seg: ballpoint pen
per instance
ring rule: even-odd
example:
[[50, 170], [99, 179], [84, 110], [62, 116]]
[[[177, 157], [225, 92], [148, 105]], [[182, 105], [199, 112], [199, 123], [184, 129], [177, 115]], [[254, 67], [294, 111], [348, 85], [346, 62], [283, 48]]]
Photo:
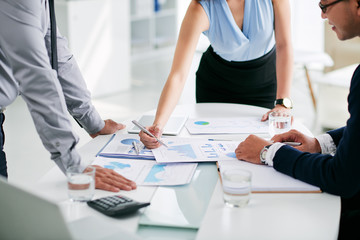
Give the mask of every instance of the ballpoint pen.
[[150, 136], [154, 138], [161, 144], [167, 148], [169, 147], [162, 141], [155, 136], [150, 132], [143, 126], [138, 122], [135, 120], [133, 120], [132, 123], [138, 127], [144, 132]]
[[[298, 142], [279, 142], [290, 146], [299, 146], [303, 144], [299, 142]], [[276, 143], [275, 142], [271, 140], [272, 143]]]
[[137, 144], [136, 141], [133, 141], [132, 144], [137, 155], [139, 155], [140, 152]]
[[291, 146], [299, 146], [302, 144], [299, 142], [281, 142], [284, 144]]

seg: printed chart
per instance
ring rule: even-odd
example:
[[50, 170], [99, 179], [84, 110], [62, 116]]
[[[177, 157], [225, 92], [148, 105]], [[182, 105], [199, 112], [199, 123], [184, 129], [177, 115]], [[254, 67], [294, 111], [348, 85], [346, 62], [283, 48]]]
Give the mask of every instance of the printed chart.
[[[100, 152], [99, 151], [98, 156], [114, 158], [123, 158], [138, 159], [155, 160], [154, 156], [151, 150], [146, 148], [140, 141], [138, 135], [124, 134], [114, 134], [113, 136]], [[134, 143], [138, 145], [140, 151], [139, 154], [136, 153], [133, 144]]]
[[174, 141], [168, 144], [168, 148], [162, 146], [156, 149], [152, 150], [157, 162], [160, 163], [187, 162], [213, 162], [221, 160], [236, 160], [235, 150], [238, 145], [238, 142], [228, 141], [201, 141], [185, 143], [181, 141], [178, 142]]
[[186, 184], [190, 182], [194, 173], [196, 169], [197, 165], [196, 163], [184, 163], [162, 164], [158, 164], [154, 161], [140, 160], [118, 159], [109, 158], [97, 157], [93, 164], [94, 165], [98, 165], [113, 170], [127, 178], [134, 181], [139, 185], [165, 186], [176, 185], [182, 185]]
[[199, 134], [234, 134], [245, 133], [243, 134], [250, 133], [255, 134], [264, 133], [268, 133], [268, 122], [261, 122], [261, 117], [243, 117], [241, 118], [219, 118], [197, 119], [188, 119], [185, 125], [189, 132], [189, 133], [194, 135]]

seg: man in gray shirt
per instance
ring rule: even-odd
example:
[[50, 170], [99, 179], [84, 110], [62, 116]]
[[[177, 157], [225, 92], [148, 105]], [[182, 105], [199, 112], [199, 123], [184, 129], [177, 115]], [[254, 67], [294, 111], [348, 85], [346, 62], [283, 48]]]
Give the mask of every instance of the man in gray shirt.
[[[29, 109], [39, 135], [45, 147], [51, 154], [51, 158], [64, 173], [69, 166], [80, 165], [84, 170], [86, 167], [75, 148], [79, 138], [72, 132], [71, 123], [68, 117], [68, 112], [75, 118], [92, 137], [102, 134], [110, 134], [125, 127], [125, 126], [110, 120], [103, 121], [91, 102], [91, 97], [75, 60], [68, 48], [66, 39], [57, 32], [58, 72], [52, 69], [49, 57], [51, 53], [50, 28], [50, 20], [47, 0], [0, 0], [0, 122], [1, 126], [0, 139], [0, 175], [7, 175], [5, 155], [3, 151], [4, 137], [2, 129], [4, 118], [3, 110], [14, 101], [17, 96], [21, 95]], [[97, 167], [96, 180], [96, 187], [110, 191], [129, 190], [137, 188], [135, 183], [108, 169]]]

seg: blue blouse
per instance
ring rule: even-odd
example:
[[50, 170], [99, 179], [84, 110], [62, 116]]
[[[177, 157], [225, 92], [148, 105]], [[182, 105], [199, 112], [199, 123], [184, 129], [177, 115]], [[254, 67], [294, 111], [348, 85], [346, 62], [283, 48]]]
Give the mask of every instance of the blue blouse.
[[236, 23], [228, 4], [226, 0], [202, 0], [200, 2], [208, 17], [210, 25], [208, 30], [203, 32], [208, 38], [215, 52], [224, 59], [228, 61], [249, 61], [261, 57], [270, 51], [275, 46], [274, 29], [274, 14], [272, 0], [245, 0], [245, 4], [243, 24], [243, 30], [241, 30]]

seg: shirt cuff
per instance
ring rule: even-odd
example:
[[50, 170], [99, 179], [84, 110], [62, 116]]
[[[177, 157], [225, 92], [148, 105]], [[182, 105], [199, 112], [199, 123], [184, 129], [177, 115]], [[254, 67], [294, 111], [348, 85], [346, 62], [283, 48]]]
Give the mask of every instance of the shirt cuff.
[[93, 108], [93, 109], [80, 119], [78, 117], [77, 119], [82, 126], [89, 134], [93, 134], [98, 132], [104, 128], [105, 124], [104, 120], [100, 117], [99, 113]]
[[75, 166], [79, 166], [81, 172], [85, 170], [85, 168], [90, 164], [88, 164], [83, 160], [81, 160], [81, 158], [77, 151], [74, 150], [65, 156], [54, 159], [55, 162], [63, 173], [66, 175], [66, 170], [70, 167]]
[[323, 134], [315, 137], [319, 143], [321, 148], [321, 153], [324, 154], [329, 154], [334, 155], [336, 152], [336, 146], [330, 134]]
[[265, 162], [267, 165], [272, 167], [273, 165], [273, 159], [275, 155], [279, 148], [280, 148], [285, 145], [285, 144], [278, 142], [273, 144], [272, 144], [268, 150], [266, 154], [265, 161]]

